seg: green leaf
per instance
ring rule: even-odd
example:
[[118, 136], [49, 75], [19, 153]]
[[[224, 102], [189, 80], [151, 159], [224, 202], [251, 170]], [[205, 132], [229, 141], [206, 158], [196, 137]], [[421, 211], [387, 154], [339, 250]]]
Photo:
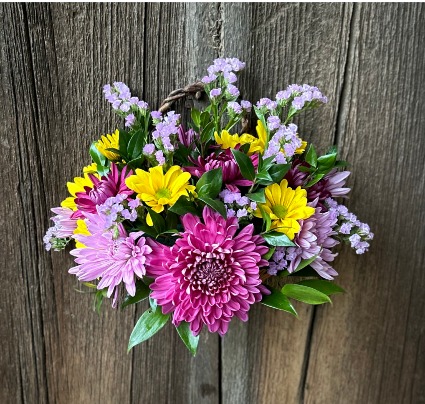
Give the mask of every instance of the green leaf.
[[158, 235], [166, 230], [166, 226], [164, 218], [158, 213], [149, 208], [147, 208], [153, 223], [153, 227], [157, 233]]
[[119, 133], [119, 150], [122, 157], [126, 160], [130, 160], [127, 155], [127, 149], [131, 136], [128, 132], [124, 130], [120, 130]]
[[267, 135], [267, 139], [269, 139], [270, 135], [270, 132], [264, 116], [260, 109], [255, 106], [253, 106], [255, 111], [256, 115], [258, 118], [262, 123], [266, 131]]
[[262, 234], [262, 236], [269, 245], [276, 246], [286, 246], [291, 247], [296, 245], [290, 240], [286, 234], [274, 231]]
[[295, 272], [299, 271], [308, 266], [317, 258], [318, 254], [316, 254], [316, 255], [310, 258], [311, 259], [307, 259], [301, 260], [301, 261], [297, 267], [294, 272]]
[[268, 172], [263, 169], [262, 171], [257, 173], [255, 182], [262, 185], [269, 185], [273, 183], [274, 182], [273, 179]]
[[273, 161], [275, 158], [275, 156], [271, 156], [267, 158], [263, 160], [262, 161], [261, 166], [261, 170], [263, 170], [267, 172], [272, 165], [274, 164]]
[[326, 303], [330, 303], [331, 301], [329, 297], [325, 294], [317, 290], [310, 287], [297, 284], [285, 284], [281, 291], [286, 296], [305, 303], [314, 305]]
[[203, 111], [200, 116], [200, 126], [203, 128], [209, 123], [210, 119], [210, 115], [208, 111]]
[[248, 142], [247, 144], [241, 145], [238, 150], [243, 153], [246, 154], [247, 154], [250, 148], [250, 144]]
[[275, 183], [280, 183], [291, 167], [291, 164], [275, 164], [275, 165], [270, 166], [269, 173], [272, 179]]
[[204, 197], [215, 198], [221, 190], [222, 184], [222, 168], [218, 168], [205, 172], [198, 181], [196, 185], [196, 189], [199, 196]]
[[198, 127], [199, 129], [201, 122], [201, 116], [200, 111], [195, 108], [192, 108], [191, 111], [191, 117], [193, 122], [197, 129]]
[[169, 315], [163, 315], [160, 309], [153, 311], [150, 309], [143, 313], [137, 322], [130, 336], [128, 347], [128, 352], [135, 346], [145, 341], [151, 337], [161, 329], [167, 322], [169, 318]]
[[93, 310], [100, 314], [100, 312], [104, 297], [106, 296], [107, 290], [103, 289], [104, 290], [97, 290], [95, 294]]
[[335, 167], [339, 168], [343, 168], [348, 166], [350, 164], [346, 161], [340, 160], [335, 163]]
[[101, 166], [105, 166], [106, 160], [107, 160], [105, 156], [102, 154], [100, 152], [97, 148], [96, 146], [96, 142], [93, 142], [90, 147], [89, 152], [92, 159], [96, 164]]
[[187, 213], [191, 213], [195, 215], [198, 215], [199, 213], [194, 203], [189, 200], [187, 196], [181, 196], [174, 205], [169, 208], [168, 210], [177, 214], [178, 215], [183, 215]]
[[298, 282], [298, 285], [301, 285], [309, 287], [319, 291], [328, 296], [339, 293], [345, 293], [345, 290], [341, 287], [332, 282], [326, 280], [318, 279], [313, 279], [309, 280], [304, 280], [300, 282]]
[[230, 149], [238, 165], [240, 170], [243, 177], [249, 180], [254, 181], [256, 175], [254, 166], [249, 156], [245, 154], [240, 151], [234, 149]]
[[97, 172], [101, 177], [105, 175], [109, 172], [109, 167], [97, 165], [96, 170]]
[[295, 309], [288, 298], [288, 297], [283, 294], [278, 290], [272, 289], [270, 295], [263, 295], [261, 303], [265, 305], [276, 309], [285, 311], [297, 317], [299, 317]]
[[275, 247], [270, 247], [268, 252], [262, 256], [262, 258], [268, 261], [273, 255], [276, 249]]
[[128, 144], [127, 151], [128, 157], [129, 155], [133, 161], [135, 159], [141, 156], [142, 151], [145, 144], [146, 137], [143, 131], [139, 130], [134, 133], [131, 138]]
[[255, 193], [248, 193], [246, 196], [251, 200], [260, 203], [265, 203], [266, 201], [264, 190], [265, 189], [262, 189]]
[[310, 266], [308, 266], [296, 272], [290, 273], [287, 271], [282, 271], [282, 276], [286, 276], [305, 277], [312, 277], [319, 278], [319, 276], [317, 272]]
[[263, 220], [265, 224], [265, 231], [267, 232], [270, 230], [271, 226], [271, 219], [269, 215], [264, 209], [261, 205], [258, 205], [258, 207], [261, 213]]
[[316, 174], [313, 179], [308, 182], [305, 186], [305, 188], [311, 187], [312, 186], [321, 180], [325, 175], [326, 174]]
[[311, 165], [312, 167], [316, 167], [317, 163], [317, 154], [313, 145], [314, 144], [310, 144], [307, 152], [305, 156], [305, 161]]
[[333, 153], [318, 157], [317, 162], [317, 166], [319, 171], [324, 172], [322, 171], [327, 171], [334, 167], [334, 166], [336, 162], [337, 153], [335, 152]]
[[148, 286], [143, 282], [139, 279], [136, 283], [136, 292], [134, 296], [127, 295], [121, 305], [121, 309], [123, 309], [128, 306], [134, 304], [135, 304], [145, 299], [149, 296], [150, 290]]
[[176, 327], [176, 329], [180, 337], [193, 356], [196, 356], [196, 353], [199, 340], [199, 335], [195, 337], [190, 329], [189, 323], [182, 321], [178, 327]]
[[215, 129], [214, 122], [210, 122], [202, 129], [201, 136], [201, 143], [205, 144], [213, 138]]
[[134, 170], [138, 168], [142, 168], [142, 164], [144, 160], [145, 157], [142, 155], [143, 156], [134, 159], [128, 162], [127, 165]]
[[225, 206], [221, 201], [215, 200], [208, 197], [199, 197], [198, 195], [198, 199], [202, 201], [216, 211], [224, 218], [228, 217], [227, 216], [227, 214]]
[[151, 297], [149, 297], [149, 303], [152, 311], [154, 312], [156, 311], [158, 307], [156, 299], [154, 299]]

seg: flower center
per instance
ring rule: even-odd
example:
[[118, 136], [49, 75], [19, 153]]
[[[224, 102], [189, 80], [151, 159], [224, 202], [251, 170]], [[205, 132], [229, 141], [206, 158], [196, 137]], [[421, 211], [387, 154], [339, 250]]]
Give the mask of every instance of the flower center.
[[223, 254], [219, 254], [203, 252], [197, 252], [195, 261], [187, 267], [191, 270], [187, 280], [190, 282], [192, 289], [201, 291], [207, 295], [213, 295], [227, 289], [234, 276], [231, 267]]
[[281, 205], [276, 205], [272, 207], [272, 209], [273, 213], [280, 219], [281, 219], [285, 218], [288, 212], [288, 210], [285, 206]]
[[156, 199], [166, 198], [169, 199], [171, 198], [171, 191], [166, 188], [162, 188], [158, 190], [155, 195]]

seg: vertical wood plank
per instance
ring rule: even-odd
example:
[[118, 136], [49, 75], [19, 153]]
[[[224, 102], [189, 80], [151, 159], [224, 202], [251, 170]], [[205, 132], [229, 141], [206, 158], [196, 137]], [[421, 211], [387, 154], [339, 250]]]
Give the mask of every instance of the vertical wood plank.
[[[89, 162], [87, 151], [90, 143], [104, 133], [114, 129], [117, 121], [101, 93], [102, 85], [117, 80], [125, 81], [154, 107], [167, 92], [196, 78], [194, 56], [185, 51], [187, 44], [203, 44], [200, 54], [205, 59], [211, 59], [215, 52], [210, 42], [210, 27], [204, 19], [214, 14], [216, 6], [207, 5], [187, 10], [184, 5], [162, 6], [135, 4], [57, 4], [1, 6], [5, 24], [2, 28], [0, 48], [3, 61], [1, 72], [6, 123], [1, 138], [10, 172], [4, 180], [9, 191], [2, 209], [2, 223], [10, 235], [6, 251], [2, 258], [9, 287], [6, 307], [0, 314], [12, 332], [2, 327], [8, 349], [0, 355], [6, 388], [1, 393], [2, 402], [103, 402], [107, 403], [148, 401], [155, 397], [161, 400], [199, 402], [201, 397], [207, 402], [218, 402], [218, 340], [216, 336], [207, 336], [201, 344], [199, 358], [192, 360], [172, 327], [157, 336], [156, 349], [150, 349], [148, 344], [138, 347], [128, 356], [126, 350], [129, 334], [142, 310], [128, 309], [122, 313], [105, 305], [100, 316], [91, 311], [92, 296], [77, 293], [74, 289], [79, 284], [65, 271], [74, 264], [66, 253], [46, 254], [40, 241], [47, 227], [48, 208], [58, 204], [66, 195], [65, 181], [79, 175], [81, 167]], [[14, 221], [8, 220], [8, 209], [23, 220], [23, 226], [14, 231]], [[168, 376], [160, 381], [162, 368]], [[185, 16], [194, 18], [186, 22]]]
[[37, 168], [37, 158], [29, 160], [29, 156], [37, 153], [37, 147], [34, 141], [37, 123], [35, 113], [35, 99], [31, 70], [31, 58], [27, 33], [25, 29], [25, 16], [21, 6], [15, 5], [1, 5], [2, 26], [0, 30], [1, 56], [1, 69], [2, 121], [1, 130], [2, 158], [2, 184], [4, 190], [0, 218], [3, 237], [1, 259], [3, 286], [0, 315], [1, 321], [0, 333], [2, 344], [0, 355], [1, 382], [0, 401], [5, 403], [34, 401], [45, 402], [48, 396], [48, 388], [46, 382], [47, 367], [44, 348], [42, 292], [43, 288], [43, 265], [39, 257], [42, 252], [39, 239], [41, 235], [40, 210], [36, 201], [42, 198], [41, 181]]
[[[236, 56], [247, 62], [247, 70], [241, 76], [241, 89], [243, 95], [254, 101], [264, 97], [273, 98], [278, 91], [293, 83], [306, 83], [317, 85], [330, 99], [329, 104], [306, 114], [299, 122], [302, 137], [315, 142], [322, 151], [333, 143], [337, 119], [337, 110], [342, 87], [352, 9], [351, 5], [335, 4], [329, 5], [268, 3], [264, 4], [222, 4], [221, 55]], [[228, 334], [222, 340], [222, 375], [223, 403], [246, 403], [279, 402], [296, 403], [301, 399], [302, 389], [309, 349], [313, 317], [312, 309], [299, 305], [300, 319], [291, 318], [288, 314], [263, 307], [256, 307], [252, 310], [248, 324], [232, 323]]]
[[[144, 84], [148, 103], [158, 106], [160, 101], [172, 90], [183, 86], [200, 78], [209, 60], [213, 60], [215, 53], [212, 44], [211, 22], [214, 22], [217, 7], [213, 4], [186, 4], [182, 3], [168, 4], [147, 4], [146, 15], [146, 71]], [[160, 334], [140, 347], [134, 352], [132, 383], [132, 403], [144, 403], [154, 401], [160, 403], [219, 403], [219, 377], [218, 337], [204, 332], [201, 337], [196, 358], [192, 358], [172, 326], [168, 324]], [[137, 312], [138, 317], [147, 307], [143, 306]], [[181, 102], [178, 107], [185, 108]]]
[[321, 308], [318, 312], [313, 335], [305, 395], [306, 403], [323, 403], [344, 402], [359, 403], [425, 403], [425, 277], [424, 272], [425, 256], [424, 197], [425, 191], [424, 129], [425, 121], [425, 10], [422, 4], [362, 4], [356, 6], [350, 42], [350, 57], [347, 69], [338, 142], [345, 158], [353, 163], [353, 175], [348, 184], [354, 188], [347, 206], [363, 220], [370, 224], [376, 235], [370, 252], [361, 258], [345, 248], [336, 264], [341, 272], [339, 282], [348, 290], [347, 295], [336, 297], [334, 306]]

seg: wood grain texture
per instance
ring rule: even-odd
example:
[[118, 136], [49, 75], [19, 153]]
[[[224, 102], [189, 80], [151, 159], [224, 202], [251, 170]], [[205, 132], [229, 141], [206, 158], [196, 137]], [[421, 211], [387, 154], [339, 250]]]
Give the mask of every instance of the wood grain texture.
[[351, 403], [425, 403], [425, 229], [424, 225], [425, 161], [423, 154], [425, 147], [424, 127], [425, 119], [425, 9], [422, 4], [362, 5], [356, 5], [350, 41], [350, 56], [347, 68], [338, 139], [338, 144], [345, 158], [353, 163], [353, 173], [349, 183], [354, 188], [347, 206], [375, 230], [375, 239], [369, 253], [360, 258], [347, 249], [343, 250], [337, 264], [341, 274], [339, 281], [349, 292], [343, 296], [338, 296], [333, 306], [318, 311], [313, 332], [305, 395], [305, 403], [335, 403], [347, 400]]
[[[224, 4], [221, 13], [223, 22], [221, 30], [221, 54], [226, 55], [235, 55], [247, 61], [247, 70], [241, 75], [241, 87], [243, 95], [254, 101], [264, 97], [273, 98], [276, 92], [293, 83], [307, 83], [317, 85], [330, 98], [330, 104], [308, 114], [299, 120], [303, 138], [312, 139], [322, 151], [334, 142], [339, 100], [342, 88], [348, 45], [352, 7], [340, 4], [327, 5], [309, 4], [266, 4], [261, 5], [239, 4]], [[301, 401], [313, 321], [313, 309], [299, 304], [299, 319], [293, 318], [286, 313], [274, 311], [264, 307], [257, 307], [252, 310], [248, 324], [232, 323], [228, 334], [222, 340], [222, 375], [223, 403], [275, 403], [279, 402], [294, 403]]]
[[[49, 208], [57, 205], [66, 195], [65, 181], [80, 174], [80, 167], [89, 163], [88, 145], [101, 134], [113, 130], [118, 122], [101, 94], [102, 84], [118, 80], [128, 83], [137, 95], [144, 97], [154, 106], [171, 90], [196, 79], [195, 69], [205, 66], [187, 55], [187, 46], [203, 45], [201, 55], [204, 60], [214, 58], [212, 34], [203, 19], [216, 11], [214, 4], [188, 8], [184, 5], [101, 4], [23, 5], [2, 5], [1, 13], [5, 22], [1, 32], [3, 112], [7, 123], [2, 129], [4, 184], [8, 192], [2, 205], [2, 225], [9, 237], [2, 260], [8, 287], [0, 315], [2, 320], [1, 336], [7, 344], [1, 355], [2, 387], [0, 397], [1, 403], [32, 402], [87, 403], [148, 402], [155, 396], [159, 402], [218, 402], [218, 339], [215, 335], [205, 338], [200, 345], [200, 355], [193, 361], [171, 325], [161, 332], [156, 343], [139, 346], [127, 356], [126, 348], [129, 335], [142, 310], [128, 309], [122, 313], [105, 306], [100, 316], [91, 311], [92, 295], [76, 293], [77, 281], [65, 272], [74, 264], [67, 253], [46, 254], [40, 241], [48, 226]], [[9, 220], [11, 213], [21, 218], [23, 224], [16, 229], [15, 221]], [[164, 18], [174, 24], [160, 24]]]
[[[3, 295], [0, 301], [0, 403], [224, 403], [320, 403], [425, 403], [425, 281], [424, 268], [425, 236], [424, 218], [425, 80], [425, 9], [421, 4], [240, 4], [222, 3], [70, 4], [16, 4], [0, 4], [0, 71], [2, 171], [3, 198], [0, 208]], [[192, 359], [170, 324], [155, 337], [126, 355], [128, 335], [147, 304], [121, 312], [104, 305], [100, 316], [91, 311], [92, 295], [77, 293], [78, 283], [66, 270], [74, 264], [66, 252], [45, 254], [41, 240], [48, 226], [49, 210], [66, 196], [65, 181], [80, 174], [80, 168], [89, 162], [87, 149], [92, 140], [116, 127], [118, 121], [100, 93], [103, 84], [117, 80], [127, 82], [134, 92], [155, 107], [172, 90], [201, 77], [215, 56], [237, 56], [248, 63], [240, 79], [241, 94], [253, 101], [265, 96], [271, 97], [292, 82], [316, 84], [329, 98], [329, 104], [299, 119], [303, 138], [314, 140], [321, 151], [334, 142], [352, 164], [352, 196], [347, 205], [377, 233], [371, 251], [362, 258], [343, 248], [336, 266], [341, 274], [338, 281], [349, 293], [334, 298], [334, 305], [312, 309], [298, 304], [299, 320], [259, 305], [252, 310], [249, 323], [233, 322], [224, 339], [203, 332], [197, 357]]]

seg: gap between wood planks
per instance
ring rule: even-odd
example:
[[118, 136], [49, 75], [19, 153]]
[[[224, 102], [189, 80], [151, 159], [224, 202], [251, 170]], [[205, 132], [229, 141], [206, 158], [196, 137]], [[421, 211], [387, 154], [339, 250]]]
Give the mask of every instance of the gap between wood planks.
[[[356, 3], [350, 4], [346, 3], [344, 7], [352, 7], [349, 24], [350, 28], [347, 46], [347, 54], [343, 74], [343, 78], [337, 110], [337, 115], [333, 142], [334, 146], [338, 146], [340, 135], [345, 129], [350, 103], [351, 87], [356, 46], [358, 42], [359, 28], [359, 7]], [[306, 346], [303, 360], [302, 369], [298, 391], [299, 402], [302, 404], [305, 402], [305, 394], [307, 386], [307, 379], [308, 375], [313, 337], [316, 321], [315, 323], [318, 307], [313, 305], [312, 313], [306, 340]]]

